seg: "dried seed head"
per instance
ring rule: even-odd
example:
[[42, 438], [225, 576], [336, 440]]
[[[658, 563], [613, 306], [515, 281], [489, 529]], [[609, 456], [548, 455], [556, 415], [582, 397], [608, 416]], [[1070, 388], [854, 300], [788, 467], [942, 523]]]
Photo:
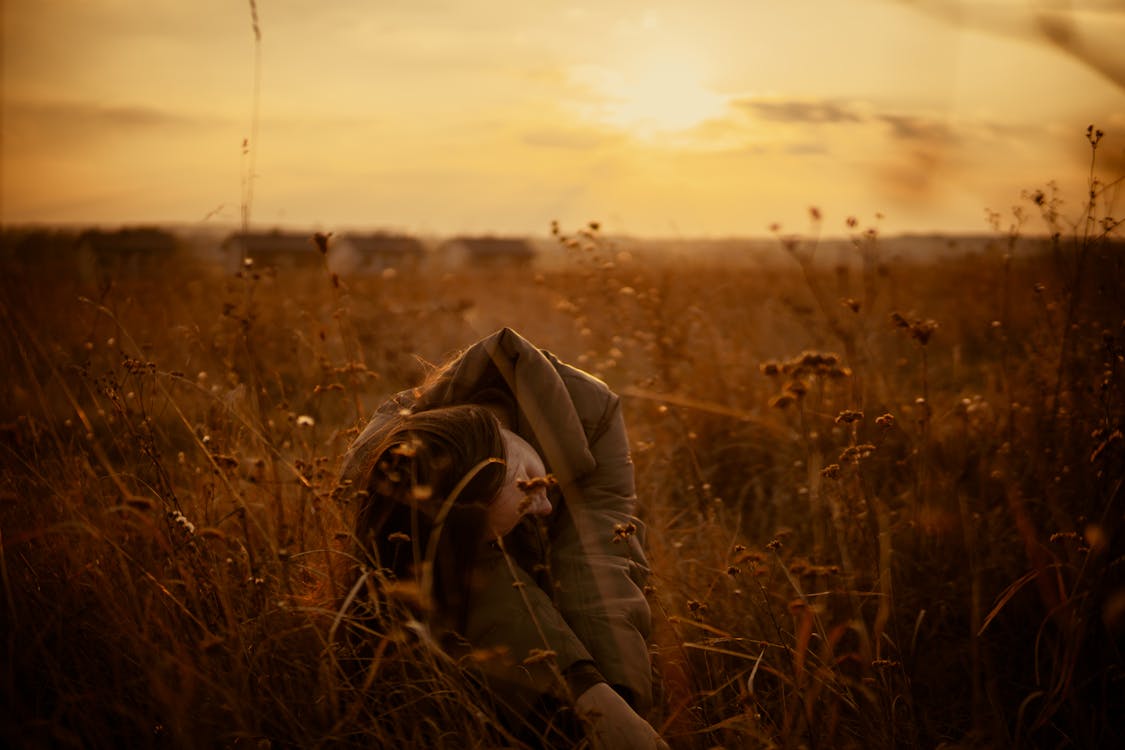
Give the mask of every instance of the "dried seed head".
[[871, 444], [861, 444], [846, 448], [841, 453], [839, 459], [840, 463], [853, 463], [857, 464], [862, 460], [870, 456], [875, 451], [876, 447]]
[[613, 542], [616, 543], [627, 539], [637, 533], [637, 526], [632, 522], [616, 524], [615, 523], [614, 530]]
[[175, 510], [169, 513], [169, 520], [174, 524], [183, 530], [186, 534], [190, 536], [195, 534], [195, 525], [188, 520], [179, 510]]
[[917, 319], [909, 320], [898, 312], [892, 312], [890, 315], [891, 322], [895, 327], [906, 330], [912, 338], [919, 342], [920, 345], [925, 346], [940, 325], [933, 319]]
[[[778, 364], [779, 371], [794, 378], [803, 378], [809, 376], [821, 376], [829, 374], [831, 370], [840, 366], [840, 356], [834, 353], [827, 352], [803, 351], [800, 355]], [[774, 374], [770, 371], [765, 374]]]
[[922, 345], [926, 345], [938, 327], [938, 323], [930, 318], [926, 320], [917, 322], [911, 326], [911, 336]]
[[820, 352], [806, 351], [801, 354], [797, 361], [800, 366], [812, 369], [831, 367], [839, 363], [839, 355], [832, 353], [824, 353]]
[[528, 666], [557, 659], [557, 651], [546, 649], [531, 648], [529, 654], [522, 662], [523, 666]]
[[851, 410], [842, 410], [835, 419], [835, 424], [848, 424], [862, 420], [864, 416], [863, 411]]

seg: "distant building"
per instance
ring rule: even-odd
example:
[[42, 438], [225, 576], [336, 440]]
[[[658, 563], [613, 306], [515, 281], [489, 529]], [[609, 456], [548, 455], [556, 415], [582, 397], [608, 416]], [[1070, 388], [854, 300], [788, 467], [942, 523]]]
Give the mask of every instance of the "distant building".
[[268, 232], [237, 232], [230, 235], [222, 242], [220, 249], [225, 266], [229, 269], [236, 269], [246, 257], [251, 259], [256, 266], [266, 266], [289, 269], [311, 269], [320, 266], [323, 262], [322, 256], [316, 246], [311, 233], [301, 232], [284, 232], [276, 229]]
[[426, 257], [426, 250], [421, 241], [411, 236], [382, 232], [367, 234], [347, 234], [330, 242], [329, 264], [333, 271], [340, 273], [380, 273], [392, 269], [396, 271], [412, 271], [421, 267]]
[[0, 237], [0, 244], [5, 260], [12, 259], [26, 264], [45, 263], [43, 262], [72, 264], [76, 262], [79, 251], [77, 234], [72, 231], [63, 230], [37, 229], [23, 230], [5, 230]]
[[512, 238], [488, 236], [478, 237], [457, 237], [444, 242], [437, 250], [438, 259], [443, 265], [456, 268], [492, 268], [509, 267], [522, 268], [530, 266], [536, 256], [536, 251], [527, 240], [520, 238]]
[[156, 270], [172, 259], [180, 248], [179, 240], [168, 231], [154, 227], [134, 227], [111, 231], [92, 229], [82, 232], [75, 241], [76, 251], [85, 263], [90, 263], [93, 271], [98, 274], [132, 275], [137, 276]]

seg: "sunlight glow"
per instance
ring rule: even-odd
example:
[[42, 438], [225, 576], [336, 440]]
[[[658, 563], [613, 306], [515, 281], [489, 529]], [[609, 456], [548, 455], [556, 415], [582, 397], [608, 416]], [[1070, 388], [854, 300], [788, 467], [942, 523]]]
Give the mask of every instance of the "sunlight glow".
[[706, 87], [703, 66], [681, 57], [662, 56], [634, 60], [621, 69], [591, 68], [576, 70], [576, 77], [595, 94], [597, 101], [586, 113], [589, 118], [607, 125], [626, 130], [642, 137], [685, 130], [722, 115], [726, 108], [726, 98]]

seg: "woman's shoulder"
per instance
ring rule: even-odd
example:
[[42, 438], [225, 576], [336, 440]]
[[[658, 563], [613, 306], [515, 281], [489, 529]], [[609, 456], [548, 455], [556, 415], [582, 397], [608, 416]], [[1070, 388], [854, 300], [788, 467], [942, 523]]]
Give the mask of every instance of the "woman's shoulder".
[[552, 353], [544, 351], [544, 354], [554, 367], [568, 394], [578, 416], [591, 443], [595, 441], [607, 427], [609, 420], [613, 418], [620, 398], [604, 381], [589, 373], [562, 361]]

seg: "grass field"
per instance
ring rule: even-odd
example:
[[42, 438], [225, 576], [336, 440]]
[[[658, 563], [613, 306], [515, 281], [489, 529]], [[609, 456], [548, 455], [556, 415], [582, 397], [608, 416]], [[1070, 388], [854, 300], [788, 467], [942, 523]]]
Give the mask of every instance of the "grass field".
[[[343, 595], [333, 559], [349, 524], [334, 483], [338, 459], [370, 410], [389, 394], [418, 381], [430, 363], [504, 325], [607, 380], [624, 398], [653, 573], [654, 655], [661, 699], [651, 719], [675, 748], [1113, 747], [1125, 741], [1125, 583], [1122, 480], [1125, 475], [1125, 257], [1099, 202], [1058, 207], [1046, 195], [1029, 195], [1026, 219], [1002, 219], [992, 247], [939, 261], [884, 258], [879, 237], [855, 225], [851, 255], [825, 262], [809, 240], [780, 236], [775, 264], [691, 264], [623, 252], [590, 226], [561, 237], [570, 259], [552, 270], [424, 273], [352, 278], [249, 266], [235, 276], [218, 274], [185, 257], [144, 273], [78, 277], [64, 261], [4, 259], [0, 484], [3, 661], [0, 706], [5, 743], [23, 747], [500, 747], [511, 741], [457, 666], [428, 651], [405, 629], [388, 629], [360, 677], [338, 668], [333, 602]], [[1053, 241], [1026, 242], [1017, 232], [1058, 234]]]

